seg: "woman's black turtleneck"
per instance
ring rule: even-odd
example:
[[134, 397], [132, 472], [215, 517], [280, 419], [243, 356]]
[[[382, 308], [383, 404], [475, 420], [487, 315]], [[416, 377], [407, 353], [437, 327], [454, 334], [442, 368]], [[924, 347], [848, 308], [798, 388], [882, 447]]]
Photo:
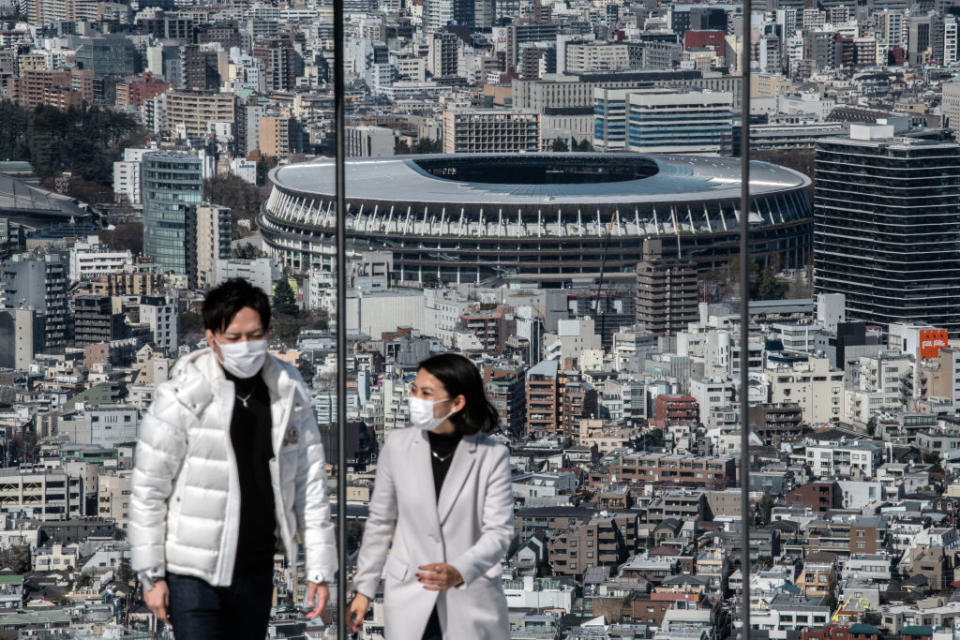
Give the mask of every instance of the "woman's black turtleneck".
[[435, 488], [436, 496], [438, 499], [443, 483], [451, 465], [455, 450], [462, 437], [460, 433], [448, 434], [438, 434], [431, 431], [427, 433], [432, 453], [431, 457]]

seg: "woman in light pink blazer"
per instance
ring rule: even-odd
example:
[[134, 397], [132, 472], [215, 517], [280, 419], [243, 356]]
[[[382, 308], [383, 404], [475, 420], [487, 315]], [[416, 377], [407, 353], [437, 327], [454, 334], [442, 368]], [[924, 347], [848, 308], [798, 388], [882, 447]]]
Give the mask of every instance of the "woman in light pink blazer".
[[379, 456], [375, 484], [353, 584], [356, 595], [348, 609], [346, 621], [354, 631], [359, 630], [383, 572], [386, 640], [506, 640], [510, 635], [508, 612], [500, 578], [502, 560], [514, 535], [513, 502], [508, 449], [486, 435], [497, 426], [498, 414], [485, 396], [482, 379], [474, 364], [460, 355], [443, 354], [421, 362], [410, 392], [410, 418], [413, 427], [392, 432]]

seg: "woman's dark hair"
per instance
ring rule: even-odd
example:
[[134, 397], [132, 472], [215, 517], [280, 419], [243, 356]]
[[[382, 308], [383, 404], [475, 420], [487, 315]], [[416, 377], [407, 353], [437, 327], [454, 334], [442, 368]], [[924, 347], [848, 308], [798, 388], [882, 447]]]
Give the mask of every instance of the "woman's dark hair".
[[440, 381], [451, 399], [463, 394], [465, 401], [465, 407], [450, 418], [459, 434], [470, 435], [480, 432], [492, 432], [498, 427], [499, 417], [497, 410], [489, 401], [484, 390], [483, 380], [476, 366], [468, 359], [458, 354], [446, 353], [429, 358], [421, 362], [418, 367], [430, 373]]
[[202, 305], [203, 327], [216, 333], [226, 329], [240, 310], [245, 307], [249, 307], [258, 312], [264, 331], [268, 330], [271, 316], [269, 297], [264, 291], [241, 278], [234, 278], [226, 281], [211, 290], [207, 295]]

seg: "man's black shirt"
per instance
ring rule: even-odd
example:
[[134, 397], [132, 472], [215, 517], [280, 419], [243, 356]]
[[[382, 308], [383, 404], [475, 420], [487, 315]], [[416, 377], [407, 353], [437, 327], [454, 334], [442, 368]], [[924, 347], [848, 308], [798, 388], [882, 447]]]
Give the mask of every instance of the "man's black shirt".
[[269, 391], [260, 373], [251, 378], [240, 379], [225, 371], [227, 378], [235, 384], [235, 397], [230, 432], [238, 472], [241, 495], [239, 533], [234, 575], [248, 575], [271, 568], [276, 547], [276, 513], [269, 464], [274, 455], [271, 439], [272, 423]]

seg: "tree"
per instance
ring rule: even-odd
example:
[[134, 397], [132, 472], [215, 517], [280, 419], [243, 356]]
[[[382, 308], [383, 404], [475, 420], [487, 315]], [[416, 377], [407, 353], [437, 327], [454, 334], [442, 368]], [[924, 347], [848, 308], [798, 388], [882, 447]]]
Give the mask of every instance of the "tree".
[[555, 138], [552, 143], [551, 151], [556, 152], [567, 152], [570, 150], [568, 144], [566, 140], [562, 138]]
[[425, 137], [420, 139], [413, 149], [413, 153], [419, 154], [442, 153], [442, 144], [437, 140], [433, 140], [427, 137]]
[[16, 574], [28, 573], [31, 569], [31, 553], [29, 545], [24, 545], [14, 545], [0, 553], [0, 562], [2, 562], [3, 568], [9, 569]]
[[[775, 270], [769, 267], [761, 270], [756, 292], [756, 297], [763, 300], [780, 299], [783, 297], [784, 288], [777, 279]], [[753, 298], [753, 291], [751, 295]]]
[[277, 166], [278, 162], [277, 157], [263, 155], [257, 163], [257, 185], [266, 185], [269, 171]]
[[594, 150], [592, 145], [588, 139], [584, 137], [583, 141], [582, 139], [577, 146], [577, 151], [582, 152], [590, 152]]
[[123, 223], [110, 230], [103, 230], [99, 232], [99, 237], [102, 243], [111, 249], [118, 250], [129, 250], [135, 255], [141, 254], [143, 250], [143, 223]]
[[293, 290], [286, 278], [282, 278], [280, 282], [276, 285], [274, 293], [274, 309], [278, 314], [297, 315], [299, 310]]
[[231, 220], [235, 237], [238, 237], [238, 221], [243, 220], [253, 221], [258, 213], [262, 200], [259, 189], [236, 175], [229, 174], [210, 178], [204, 182], [204, 199], [212, 203], [231, 208]]
[[761, 526], [765, 526], [769, 524], [771, 520], [771, 513], [774, 505], [774, 501], [770, 494], [765, 492], [759, 503], [760, 521]]
[[397, 137], [396, 139], [395, 137], [394, 152], [395, 155], [407, 155], [411, 153], [411, 150], [408, 143], [403, 138]]

